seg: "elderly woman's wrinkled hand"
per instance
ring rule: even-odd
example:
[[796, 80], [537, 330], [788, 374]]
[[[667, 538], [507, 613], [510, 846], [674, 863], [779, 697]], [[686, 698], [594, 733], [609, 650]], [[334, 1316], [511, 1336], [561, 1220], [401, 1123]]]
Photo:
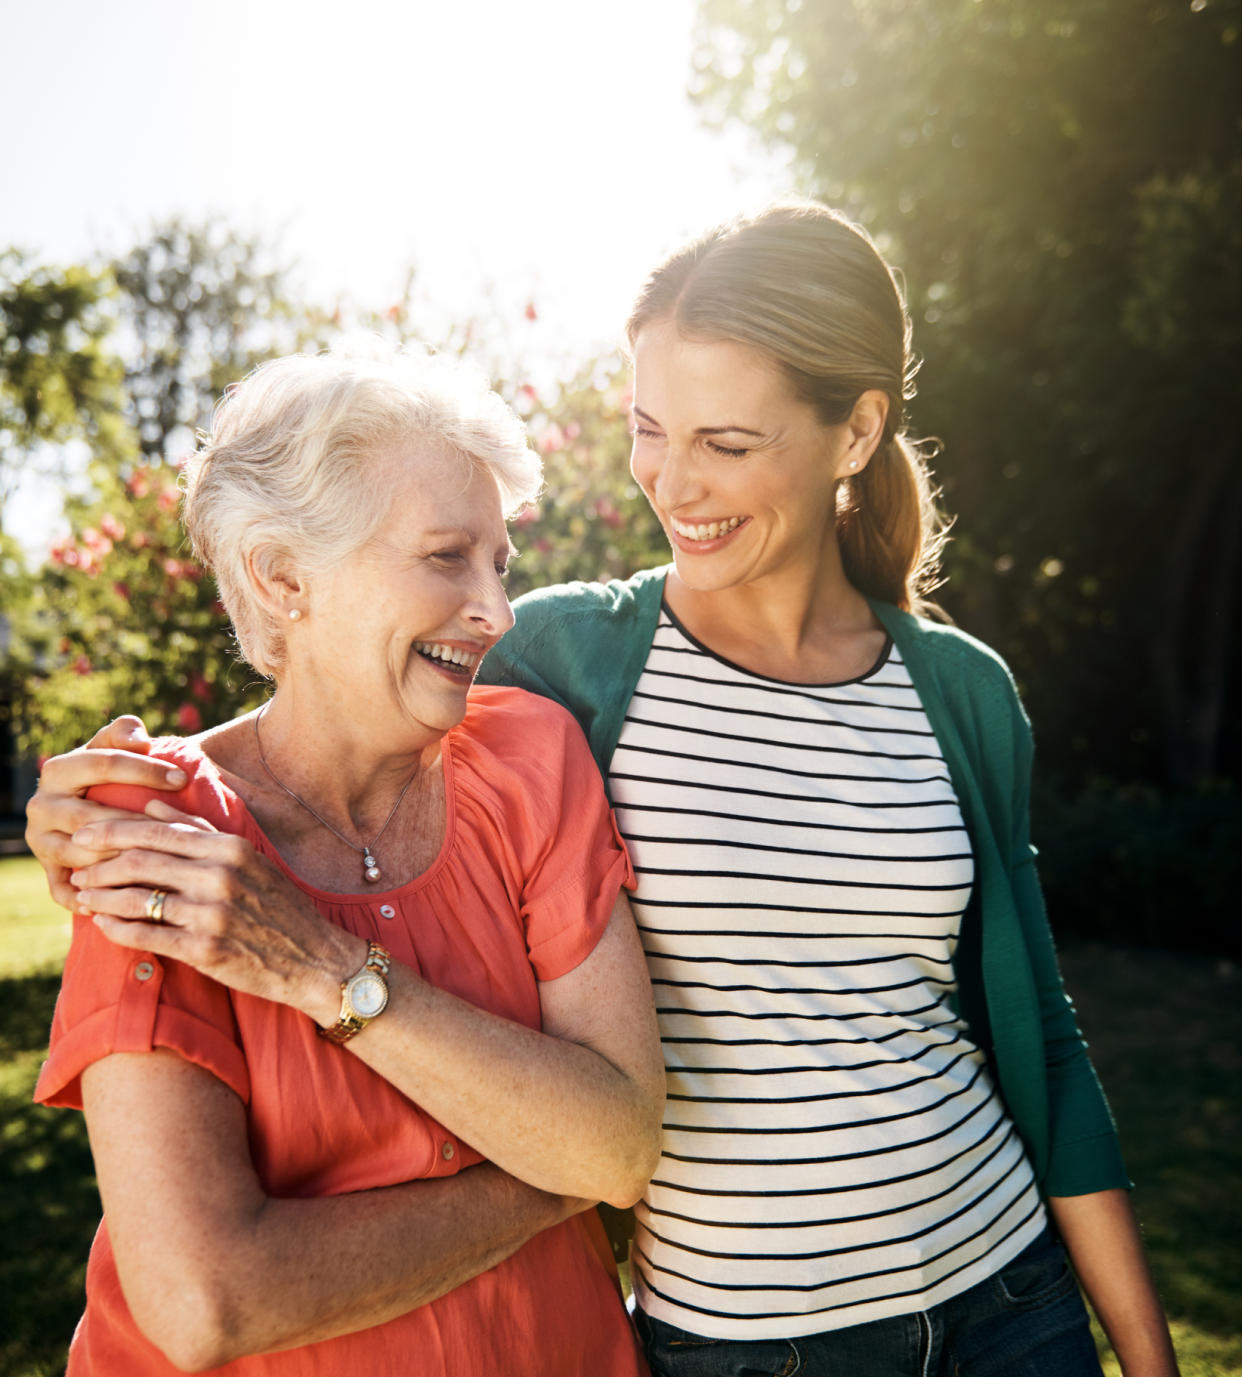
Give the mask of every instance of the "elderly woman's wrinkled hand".
[[46, 761], [40, 774], [39, 788], [27, 806], [26, 843], [45, 871], [54, 901], [71, 910], [77, 908], [77, 893], [69, 879], [70, 870], [103, 858], [99, 852], [72, 841], [73, 834], [92, 821], [129, 816], [121, 810], [108, 808], [83, 797], [88, 789], [103, 784], [127, 784], [147, 788], [177, 790], [187, 782], [181, 770], [146, 755], [151, 741], [140, 718], [125, 715], [106, 725], [84, 746]]
[[179, 960], [237, 991], [297, 1007], [315, 1018], [328, 1010], [339, 987], [340, 971], [360, 964], [358, 939], [326, 922], [303, 893], [245, 838], [215, 831], [209, 823], [153, 801], [146, 816], [124, 814], [91, 822], [73, 834], [72, 843], [92, 854], [107, 853], [107, 858], [79, 868], [70, 877], [78, 910], [90, 912], [103, 934], [116, 944]]

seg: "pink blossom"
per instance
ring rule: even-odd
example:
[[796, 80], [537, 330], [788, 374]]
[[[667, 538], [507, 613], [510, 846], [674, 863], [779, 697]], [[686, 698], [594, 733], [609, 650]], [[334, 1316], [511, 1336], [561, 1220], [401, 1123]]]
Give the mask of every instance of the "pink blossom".
[[88, 657], [83, 654], [79, 654], [74, 661], [72, 667], [74, 673], [80, 676], [90, 675], [93, 671], [93, 667]]
[[202, 727], [202, 717], [198, 708], [191, 703], [184, 703], [178, 708], [177, 717], [178, 726], [182, 731], [191, 733], [200, 731]]
[[169, 486], [162, 489], [158, 497], [158, 504], [161, 510], [170, 512], [176, 509], [179, 498], [179, 493], [177, 488]]
[[126, 602], [130, 601], [131, 593], [129, 585], [123, 581], [118, 581], [113, 583], [113, 591]]
[[517, 528], [525, 528], [538, 521], [541, 513], [537, 504], [533, 504], [525, 507], [513, 518], [512, 525]]
[[188, 686], [192, 695], [196, 698], [206, 701], [211, 697], [211, 684], [200, 674], [194, 674], [189, 677]]
[[545, 454], [550, 454], [565, 448], [565, 436], [559, 424], [551, 423], [540, 437], [538, 442], [540, 450]]
[[141, 499], [147, 495], [150, 489], [149, 479], [146, 470], [136, 470], [127, 481], [126, 486], [131, 496]]
[[612, 529], [618, 529], [623, 523], [623, 518], [621, 513], [614, 503], [608, 497], [602, 497], [595, 502], [594, 509], [596, 513], [606, 526]]
[[534, 322], [538, 317], [538, 313], [533, 301], [528, 301], [524, 311], [524, 316], [527, 321]]
[[533, 547], [538, 553], [546, 555], [552, 551], [552, 543], [546, 537], [540, 537], [533, 542]]
[[572, 441], [577, 439], [581, 433], [581, 428], [578, 422], [574, 421], [570, 421], [564, 428], [564, 432], [568, 440]]
[[536, 403], [538, 399], [537, 391], [533, 384], [528, 382], [520, 385], [518, 389], [519, 394], [528, 400], [532, 403]]
[[78, 567], [81, 561], [79, 551], [74, 547], [68, 546], [63, 548], [60, 554], [59, 562], [68, 567]]
[[125, 525], [109, 512], [100, 519], [100, 526], [105, 535], [114, 541], [124, 538], [125, 534]]

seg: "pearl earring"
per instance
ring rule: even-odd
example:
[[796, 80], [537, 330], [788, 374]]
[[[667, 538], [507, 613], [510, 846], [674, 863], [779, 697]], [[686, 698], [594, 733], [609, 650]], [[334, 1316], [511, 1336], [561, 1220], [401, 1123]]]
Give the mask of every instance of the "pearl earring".
[[848, 466], [850, 470], [855, 470], [858, 466], [858, 460], [851, 460]]
[[297, 621], [301, 619], [302, 614], [300, 610], [296, 607], [289, 610], [288, 615], [288, 619], [291, 621]]

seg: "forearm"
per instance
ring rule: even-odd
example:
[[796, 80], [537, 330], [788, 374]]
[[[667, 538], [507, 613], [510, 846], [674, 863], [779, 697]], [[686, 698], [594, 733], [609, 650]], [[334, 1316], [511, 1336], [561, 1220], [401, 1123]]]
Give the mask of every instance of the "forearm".
[[179, 1367], [201, 1371], [245, 1354], [287, 1348], [373, 1326], [433, 1300], [501, 1262], [530, 1238], [582, 1208], [584, 1202], [551, 1196], [518, 1182], [488, 1163], [450, 1177], [314, 1199], [273, 1199], [266, 1194], [253, 1168], [244, 1108], [236, 1095], [213, 1076], [170, 1051], [106, 1056], [82, 1073], [83, 1098], [100, 1190], [122, 1288], [138, 1328]]
[[1128, 1192], [1117, 1189], [1076, 1196], [1052, 1197], [1048, 1203], [1082, 1286], [1116, 1353], [1125, 1377], [1176, 1377], [1178, 1369], [1166, 1321], [1149, 1268]]
[[491, 1165], [482, 1164], [453, 1177], [316, 1200], [266, 1199], [222, 1267], [213, 1301], [216, 1318], [204, 1365], [215, 1366], [240, 1356], [303, 1345], [381, 1324], [442, 1296], [505, 1260], [536, 1234], [570, 1216], [581, 1204], [535, 1190]]
[[641, 1195], [657, 1158], [660, 1113], [648, 1092], [592, 1048], [504, 1020], [431, 986], [402, 971], [392, 983], [390, 1010], [348, 1045], [376, 1071], [479, 1152], [521, 1180], [553, 1193], [604, 1199], [625, 1208]]

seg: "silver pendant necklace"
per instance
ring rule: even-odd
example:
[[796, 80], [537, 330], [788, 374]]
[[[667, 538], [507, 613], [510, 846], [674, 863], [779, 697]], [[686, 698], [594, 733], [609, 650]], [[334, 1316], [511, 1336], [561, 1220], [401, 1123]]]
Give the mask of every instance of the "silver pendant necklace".
[[361, 853], [364, 879], [370, 883], [377, 883], [383, 874], [371, 850], [381, 839], [393, 819], [418, 772], [416, 768], [403, 787], [386, 820], [369, 844], [358, 845], [343, 834], [304, 799], [280, 780], [267, 762], [262, 746], [259, 723], [269, 704], [264, 704], [253, 720], [258, 752], [261, 764], [274, 784], [353, 850]]

